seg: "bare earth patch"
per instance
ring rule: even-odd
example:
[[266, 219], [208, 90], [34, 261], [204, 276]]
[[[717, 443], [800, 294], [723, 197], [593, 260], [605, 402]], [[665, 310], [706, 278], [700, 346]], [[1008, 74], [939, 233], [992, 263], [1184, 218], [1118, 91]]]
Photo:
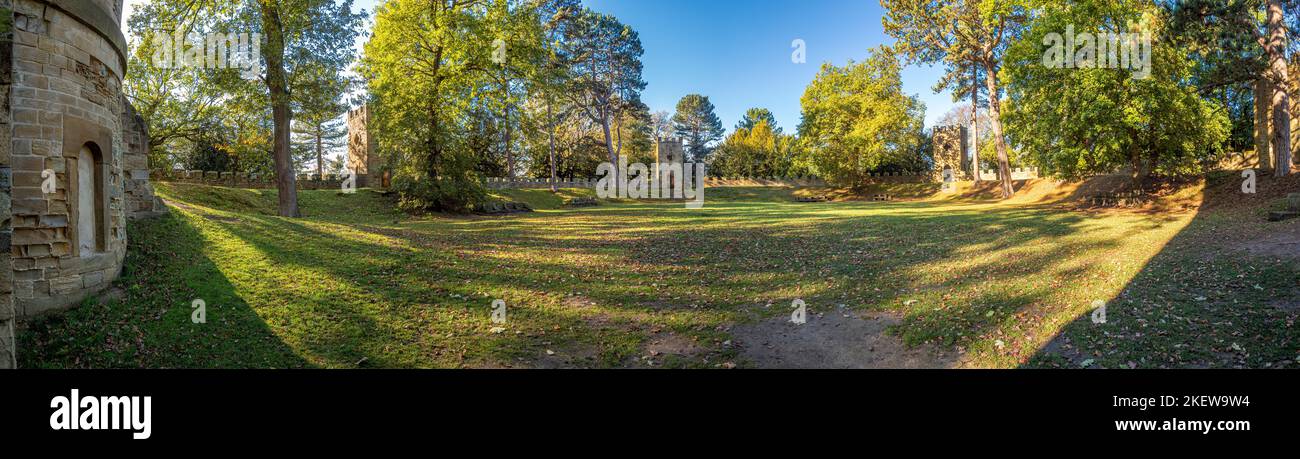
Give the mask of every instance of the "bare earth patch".
[[646, 353], [653, 357], [657, 357], [663, 355], [671, 355], [687, 357], [693, 356], [698, 353], [701, 349], [694, 340], [687, 336], [671, 333], [665, 333], [650, 340], [645, 347]]
[[961, 365], [960, 356], [953, 351], [943, 352], [932, 346], [907, 347], [899, 338], [887, 334], [887, 328], [899, 322], [898, 317], [877, 313], [830, 311], [822, 315], [810, 314], [807, 323], [799, 325], [790, 322], [788, 317], [781, 317], [735, 326], [732, 331], [741, 356], [752, 365], [760, 368], [815, 369], [953, 368]]
[[1300, 259], [1300, 225], [1283, 223], [1285, 224], [1273, 224], [1277, 227], [1271, 232], [1257, 239], [1240, 242], [1239, 247], [1252, 254], [1261, 256], [1283, 258], [1293, 258]]

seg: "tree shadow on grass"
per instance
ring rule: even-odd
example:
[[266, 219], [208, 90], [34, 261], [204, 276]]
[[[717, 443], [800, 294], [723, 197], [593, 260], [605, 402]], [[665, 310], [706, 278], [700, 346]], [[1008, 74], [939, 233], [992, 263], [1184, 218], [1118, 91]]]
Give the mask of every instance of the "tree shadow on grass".
[[[299, 220], [262, 215], [217, 212], [221, 218], [186, 217], [200, 226], [218, 264], [277, 337], [313, 365], [335, 367], [551, 366], [545, 350], [578, 358], [572, 366], [623, 366], [658, 329], [687, 335], [705, 347], [721, 345], [732, 322], [784, 313], [791, 299], [804, 299], [815, 312], [839, 306], [895, 312], [902, 317], [893, 331], [910, 344], [934, 343], [984, 355], [979, 366], [1016, 366], [1048, 339], [1041, 333], [1078, 316], [1097, 292], [1117, 291], [1164, 242], [1160, 238], [1181, 220], [1149, 215], [1098, 215], [1032, 206], [921, 202], [800, 204], [777, 202], [721, 202], [700, 210], [683, 209], [679, 204], [621, 204], [591, 209], [484, 218], [436, 218], [387, 222], [387, 213], [364, 219], [335, 213]], [[511, 319], [494, 334], [488, 304], [498, 297], [508, 302]], [[726, 358], [725, 350], [705, 355]]]
[[[710, 209], [713, 223], [704, 223], [690, 212], [678, 213], [657, 207], [555, 215], [543, 219], [529, 216], [453, 223], [421, 222], [416, 229], [369, 226], [365, 229], [398, 239], [420, 238], [432, 232], [448, 232], [424, 246], [478, 254], [478, 260], [463, 260], [453, 273], [501, 288], [532, 287], [541, 294], [577, 290], [607, 311], [624, 310], [689, 317], [701, 309], [721, 313], [727, 322], [776, 302], [783, 305], [796, 298], [809, 300], [814, 307], [829, 308], [840, 302], [873, 309], [901, 310], [905, 317], [898, 331], [908, 342], [966, 346], [982, 341], [991, 346], [998, 334], [1030, 316], [1041, 321], [1055, 288], [1085, 279], [1096, 272], [1073, 258], [1080, 251], [1100, 255], [1141, 229], [1111, 229], [1103, 236], [1053, 245], [1058, 238], [1083, 238], [1096, 224], [1085, 214], [1034, 208], [960, 206], [940, 213], [920, 203], [791, 206], [746, 203]], [[571, 260], [530, 260], [526, 270], [511, 263], [513, 254], [527, 253], [600, 254], [605, 260], [586, 272]], [[577, 280], [550, 286], [540, 282], [535, 272], [565, 273]], [[954, 265], [937, 273], [914, 268], [947, 263]], [[914, 307], [899, 307], [908, 299], [918, 301]], [[1141, 218], [1135, 222], [1160, 227]]]
[[[212, 231], [227, 233], [265, 258], [266, 264], [294, 274], [294, 282], [321, 282], [317, 287], [326, 294], [315, 297], [303, 292], [274, 292], [257, 297], [259, 303], [273, 301], [281, 305], [296, 322], [276, 326], [305, 337], [294, 344], [325, 366], [351, 366], [358, 362], [377, 367], [516, 366], [615, 366], [636, 350], [636, 343], [645, 338], [629, 327], [615, 327], [603, 334], [597, 325], [624, 322], [635, 318], [607, 317], [598, 324], [558, 306], [503, 293], [521, 287], [520, 279], [492, 274], [495, 269], [489, 260], [462, 260], [451, 253], [408, 246], [409, 240], [365, 232], [355, 233], [350, 225], [250, 216], [238, 223], [224, 224]], [[509, 322], [497, 333], [489, 319], [490, 301], [502, 296], [511, 304]], [[557, 363], [549, 358], [541, 358], [547, 345], [572, 359]], [[491, 290], [498, 295], [482, 296], [481, 290]], [[464, 288], [464, 281], [473, 279], [475, 286]]]
[[[20, 366], [40, 368], [298, 368], [312, 366], [273, 332], [204, 251], [205, 241], [192, 216], [171, 214], [154, 219], [129, 222], [131, 239], [123, 274], [114, 285], [124, 291], [121, 299], [104, 301], [88, 300], [80, 306], [64, 312], [45, 315], [28, 321], [18, 334]], [[193, 323], [193, 300], [204, 301], [205, 323]]]
[[1243, 196], [1213, 188], [1207, 189], [1201, 211], [1126, 283], [1119, 294], [1106, 297], [1105, 313], [1094, 320], [1092, 307], [1074, 309], [1072, 317], [1024, 363], [1023, 367], [1076, 368], [1290, 368], [1300, 367], [1300, 328], [1296, 324], [1300, 308], [1300, 250], [1275, 237], [1283, 233], [1295, 234], [1300, 241], [1300, 221], [1264, 222], [1268, 210], [1280, 207], [1282, 193], [1295, 187], [1300, 176], [1281, 180], [1261, 178], [1259, 196]]

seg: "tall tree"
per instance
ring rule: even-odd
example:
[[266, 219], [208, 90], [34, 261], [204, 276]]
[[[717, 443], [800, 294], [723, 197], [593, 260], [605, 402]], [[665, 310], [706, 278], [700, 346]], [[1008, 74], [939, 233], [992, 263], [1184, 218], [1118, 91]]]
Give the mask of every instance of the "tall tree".
[[1283, 121], [1291, 103], [1285, 89], [1291, 77], [1285, 68], [1286, 38], [1289, 33], [1285, 20], [1285, 5], [1295, 6], [1295, 0], [1176, 0], [1168, 5], [1172, 18], [1173, 35], [1183, 47], [1199, 57], [1203, 67], [1197, 84], [1205, 94], [1225, 86], [1252, 86], [1255, 94], [1256, 117], [1253, 121], [1259, 168], [1272, 166], [1278, 176], [1289, 174], [1291, 167], [1277, 158], [1290, 155], [1290, 136], [1276, 134], [1290, 121]]
[[[1220, 159], [1230, 130], [1227, 114], [1218, 101], [1201, 97], [1196, 87], [1188, 84], [1194, 63], [1168, 36], [1165, 17], [1148, 0], [1116, 0], [1105, 2], [1081, 2], [1055, 7], [1038, 17], [1025, 36], [1007, 51], [1005, 71], [1009, 110], [1005, 116], [1013, 142], [1054, 175], [1072, 179], [1112, 171], [1123, 166], [1131, 167], [1134, 186], [1140, 186], [1145, 178], [1156, 172], [1174, 176], [1201, 172], [1201, 165]], [[1087, 63], [1104, 56], [1094, 56], [1091, 51], [1075, 54], [1086, 57], [1076, 69], [1043, 66], [1047, 38], [1069, 27], [1113, 35], [1132, 32], [1130, 23], [1151, 38], [1150, 63], [1148, 70], [1107, 68]]]
[[346, 120], [342, 117], [349, 107], [343, 99], [353, 82], [337, 69], [324, 66], [314, 66], [314, 68], [299, 70], [306, 76], [310, 71], [316, 73], [308, 78], [303, 78], [304, 83], [300, 84], [295, 96], [294, 110], [298, 115], [292, 124], [292, 132], [296, 138], [294, 142], [303, 145], [311, 152], [315, 163], [316, 175], [323, 177], [325, 173], [324, 154], [326, 150], [334, 150], [344, 145], [347, 133]]
[[344, 112], [317, 111], [315, 112], [305, 112], [296, 119], [293, 124], [293, 133], [297, 144], [304, 146], [310, 152], [310, 156], [314, 161], [316, 175], [324, 177], [326, 168], [325, 157], [326, 151], [333, 151], [346, 145], [347, 128], [344, 119], [339, 116]]
[[672, 134], [672, 115], [666, 111], [658, 111], [651, 114], [651, 137], [657, 141], [666, 138]]
[[257, 0], [256, 11], [265, 43], [261, 48], [265, 69], [263, 79], [271, 105], [273, 128], [273, 156], [275, 167], [279, 215], [289, 217], [299, 217], [294, 167], [291, 154], [291, 132], [293, 96], [300, 84], [310, 84], [314, 82], [311, 78], [322, 70], [340, 72], [354, 60], [351, 47], [338, 45], [352, 43], [360, 32], [359, 28], [365, 15], [352, 12], [352, 0], [343, 0], [337, 4], [334, 0]]
[[676, 112], [672, 118], [673, 128], [676, 135], [686, 140], [691, 160], [697, 162], [702, 162], [706, 160], [711, 150], [710, 144], [722, 138], [725, 131], [719, 118], [715, 113], [715, 109], [708, 97], [697, 94], [690, 94], [680, 99], [676, 107]]
[[260, 86], [241, 79], [239, 69], [227, 69], [214, 78], [226, 92], [258, 91], [269, 101], [272, 123], [272, 155], [275, 167], [279, 215], [290, 217], [299, 216], [290, 138], [294, 92], [305, 75], [300, 70], [314, 68], [344, 69], [353, 61], [352, 48], [338, 43], [351, 44], [359, 33], [365, 14], [352, 13], [352, 0], [253, 0], [235, 4], [228, 0], [154, 0], [155, 11], [164, 14], [182, 30], [227, 33], [250, 32], [233, 29], [234, 24], [250, 24], [263, 41], [260, 46], [261, 57]]
[[1267, 54], [1269, 62], [1269, 73], [1274, 89], [1271, 101], [1273, 116], [1273, 140], [1272, 145], [1277, 157], [1275, 175], [1281, 177], [1291, 174], [1292, 160], [1290, 98], [1288, 93], [1290, 86], [1287, 61], [1287, 31], [1282, 0], [1267, 0]]
[[1001, 68], [1002, 55], [1009, 44], [1021, 33], [1029, 19], [1028, 10], [1017, 0], [882, 0], [886, 13], [883, 22], [886, 33], [898, 40], [895, 46], [911, 62], [931, 64], [943, 63], [947, 72], [941, 84], [948, 87], [957, 86], [973, 64], [984, 71], [984, 84], [988, 94], [988, 102], [1004, 198], [1010, 197], [1014, 192], [1010, 173], [1009, 156], [1001, 119], [1001, 90], [998, 75]]
[[970, 64], [968, 75], [955, 73], [945, 76], [960, 77], [958, 81], [952, 82], [941, 81], [940, 85], [952, 87], [953, 101], [960, 101], [967, 98], [972, 109], [967, 112], [967, 118], [963, 124], [967, 124], [970, 138], [970, 155], [973, 179], [975, 183], [981, 183], [979, 150], [980, 142], [980, 121], [979, 116], [982, 106], [981, 101], [983, 95], [987, 94], [987, 87], [982, 83], [985, 79], [980, 65]]
[[868, 59], [860, 63], [852, 62], [842, 68], [825, 64], [800, 98], [803, 118], [798, 130], [800, 141], [811, 155], [817, 170], [829, 181], [850, 186], [860, 186], [869, 173], [888, 169], [894, 171], [919, 169], [923, 163], [922, 156], [924, 114], [925, 106], [915, 97], [903, 93], [898, 58], [887, 48], [875, 48]]
[[736, 130], [743, 129], [751, 129], [761, 121], [766, 121], [768, 125], [776, 133], [780, 133], [781, 129], [777, 125], [775, 118], [771, 111], [765, 108], [749, 108], [736, 125]]
[[365, 45], [360, 72], [367, 79], [370, 96], [371, 120], [370, 129], [389, 156], [393, 170], [393, 188], [399, 193], [399, 207], [409, 211], [463, 211], [485, 194], [476, 167], [481, 159], [468, 144], [467, 133], [478, 130], [476, 111], [483, 97], [475, 97], [493, 86], [489, 76], [494, 40], [483, 23], [485, 1], [404, 0], [386, 2], [377, 8], [372, 38]]
[[581, 12], [580, 0], [553, 0], [536, 2], [538, 20], [542, 20], [540, 31], [545, 42], [539, 55], [541, 61], [536, 63], [531, 87], [541, 94], [545, 108], [545, 127], [548, 139], [549, 173], [552, 193], [558, 192], [558, 179], [555, 132], [558, 124], [567, 113], [556, 115], [558, 100], [565, 88], [568, 72], [558, 54], [557, 43], [563, 38], [562, 27], [566, 22]]
[[171, 157], [170, 152], [185, 150], [177, 141], [193, 143], [205, 140], [205, 132], [223, 116], [221, 99], [223, 95], [204, 79], [204, 70], [194, 67], [168, 65], [153, 58], [161, 46], [169, 46], [167, 33], [180, 26], [166, 14], [166, 5], [144, 4], [127, 20], [132, 42], [130, 60], [130, 71], [123, 83], [123, 92], [147, 124], [150, 168], [171, 169], [179, 158]]
[[551, 44], [557, 37], [558, 22], [577, 8], [576, 0], [488, 0], [484, 20], [488, 37], [492, 39], [491, 60], [492, 64], [486, 72], [494, 81], [497, 88], [487, 92], [497, 113], [496, 119], [502, 139], [501, 150], [505, 159], [506, 179], [513, 180], [518, 169], [518, 157], [514, 144], [516, 128], [523, 122], [519, 108], [530, 96], [530, 92], [542, 93], [544, 97], [550, 97], [560, 80]]
[[[644, 52], [637, 32], [609, 15], [600, 14], [585, 8], [562, 24], [563, 38], [559, 55], [571, 73], [566, 94], [577, 110], [602, 128], [605, 148], [610, 162], [617, 164], [618, 156], [613, 125], [623, 111], [639, 101], [640, 93], [647, 85], [642, 79], [642, 65], [640, 58]], [[611, 183], [620, 183], [619, 177], [611, 176]]]

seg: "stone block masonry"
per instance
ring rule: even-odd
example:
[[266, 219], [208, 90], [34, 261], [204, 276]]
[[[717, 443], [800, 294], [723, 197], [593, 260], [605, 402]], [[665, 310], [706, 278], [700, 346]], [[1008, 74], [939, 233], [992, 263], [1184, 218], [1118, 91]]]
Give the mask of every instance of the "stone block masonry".
[[358, 108], [350, 110], [347, 117], [348, 135], [348, 168], [355, 172], [357, 180], [356, 187], [386, 188], [390, 186], [390, 173], [383, 158], [378, 154], [378, 143], [376, 138], [369, 132], [368, 127], [371, 113], [368, 106], [364, 105]]
[[12, 127], [10, 111], [10, 92], [12, 83], [13, 17], [12, 0], [0, 0], [0, 369], [16, 368], [16, 346], [14, 334], [16, 311], [13, 300], [13, 266], [11, 253], [12, 229], [11, 217], [12, 159], [10, 148], [12, 137]]
[[[6, 60], [0, 73], [4, 103], [0, 115], [0, 143], [5, 146], [0, 162], [0, 274], [0, 368], [15, 366], [11, 327], [16, 319], [68, 307], [108, 287], [120, 273], [127, 246], [126, 218], [164, 213], [165, 208], [153, 194], [147, 167], [148, 134], [144, 122], [122, 95], [121, 86], [126, 70], [126, 42], [121, 30], [122, 0], [0, 0], [0, 38], [7, 41], [0, 56]], [[54, 192], [43, 189], [46, 174], [54, 174]]]

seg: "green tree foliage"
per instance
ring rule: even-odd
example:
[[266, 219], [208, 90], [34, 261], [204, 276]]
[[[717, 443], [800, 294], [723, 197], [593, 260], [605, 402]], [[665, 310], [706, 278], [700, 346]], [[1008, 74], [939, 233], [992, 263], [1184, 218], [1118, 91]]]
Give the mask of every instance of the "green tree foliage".
[[801, 97], [803, 120], [798, 129], [802, 145], [806, 148], [820, 175], [831, 182], [843, 185], [860, 185], [869, 173], [881, 170], [918, 170], [925, 163], [922, 155], [924, 106], [917, 98], [903, 93], [897, 58], [888, 49], [876, 48], [866, 60], [841, 67], [825, 64]]
[[399, 206], [410, 211], [444, 210], [462, 211], [485, 193], [475, 169], [478, 160], [465, 133], [479, 130], [479, 117], [473, 116], [479, 91], [490, 83], [485, 74], [490, 67], [493, 38], [483, 25], [484, 5], [480, 2], [413, 1], [389, 1], [377, 7], [372, 37], [365, 45], [361, 71], [368, 81], [372, 114], [370, 128], [388, 159], [393, 173], [393, 186], [399, 193]]
[[672, 124], [675, 135], [684, 139], [691, 159], [697, 162], [706, 161], [711, 149], [710, 144], [721, 139], [725, 131], [720, 120], [715, 113], [715, 109], [708, 97], [697, 94], [690, 94], [680, 99], [676, 107], [676, 112], [672, 118]]
[[751, 127], [737, 129], [722, 143], [710, 157], [709, 172], [715, 176], [726, 177], [772, 177], [789, 175], [794, 158], [794, 138], [783, 135], [765, 119], [760, 119]]
[[[1232, 110], [1234, 140], [1253, 130], [1260, 166], [1273, 167], [1279, 176], [1288, 174], [1291, 170], [1286, 159], [1292, 147], [1289, 136], [1281, 133], [1289, 130], [1291, 101], [1286, 89], [1294, 75], [1288, 75], [1286, 36], [1295, 37], [1294, 27], [1287, 27], [1287, 17], [1295, 21], [1298, 2], [1291, 0], [1180, 0], [1168, 2], [1167, 8], [1171, 13], [1171, 38], [1178, 41], [1180, 48], [1196, 57], [1198, 66], [1194, 74], [1196, 85], [1207, 95], [1217, 92]], [[1247, 116], [1244, 100], [1248, 94], [1254, 104], [1254, 117]], [[1273, 161], [1271, 156], [1277, 156], [1279, 161]], [[1270, 130], [1275, 131], [1270, 139]]]
[[930, 64], [943, 63], [947, 73], [935, 87], [961, 89], [970, 83], [969, 71], [972, 66], [979, 68], [984, 80], [1002, 184], [1003, 197], [1010, 197], [1014, 191], [1010, 175], [1009, 154], [1001, 122], [1001, 89], [998, 75], [1002, 65], [1002, 56], [1009, 44], [1018, 36], [1030, 19], [1026, 0], [883, 0], [882, 5], [887, 10], [883, 22], [885, 32], [898, 40], [893, 46], [911, 62]]
[[244, 2], [231, 2], [227, 0], [154, 0], [142, 9], [141, 19], [132, 21], [132, 26], [167, 34], [180, 33], [260, 34], [261, 65], [255, 82], [242, 78], [240, 69], [204, 69], [204, 81], [229, 98], [243, 93], [259, 95], [269, 110], [272, 129], [270, 153], [274, 163], [280, 215], [294, 217], [299, 215], [290, 140], [293, 99], [298, 90], [315, 84], [314, 78], [342, 71], [354, 60], [351, 46], [338, 46], [353, 43], [365, 15], [352, 13], [352, 0], [252, 0]]
[[529, 134], [528, 151], [547, 155], [548, 161], [530, 161], [527, 173], [534, 177], [549, 177], [551, 164], [555, 165], [556, 177], [563, 180], [591, 178], [600, 163], [608, 160], [601, 127], [583, 115], [571, 113], [567, 116], [560, 119], [554, 130], [555, 155], [552, 163], [549, 153], [550, 135], [537, 131]]
[[306, 151], [305, 157], [295, 156], [295, 163], [302, 167], [313, 163], [315, 174], [321, 176], [326, 175], [325, 152], [342, 148], [346, 145], [347, 125], [344, 116], [349, 107], [342, 99], [353, 82], [336, 69], [319, 68], [323, 74], [307, 80], [311, 83], [302, 85], [295, 96], [296, 101], [294, 109], [296, 117], [292, 125], [293, 138], [295, 147]]
[[[566, 87], [568, 70], [564, 65], [558, 51], [557, 42], [563, 38], [562, 26], [582, 11], [580, 0], [553, 0], [537, 3], [537, 14], [541, 22], [540, 33], [545, 41], [534, 67], [535, 71], [530, 87], [539, 97], [533, 97], [531, 101], [536, 109], [532, 132], [544, 129], [546, 136], [546, 152], [548, 175], [552, 179], [551, 192], [558, 192], [558, 178], [556, 142], [555, 136], [558, 123], [572, 112], [562, 105], [562, 94]], [[542, 158], [542, 155], [534, 154], [532, 158]]]
[[156, 170], [169, 170], [182, 161], [182, 157], [173, 153], [189, 149], [191, 145], [199, 141], [208, 128], [218, 123], [222, 114], [221, 93], [205, 81], [203, 70], [199, 68], [161, 65], [153, 60], [162, 36], [167, 33], [163, 28], [174, 29], [175, 24], [162, 24], [154, 6], [145, 4], [128, 21], [132, 42], [128, 76], [123, 83], [123, 92], [148, 126], [149, 167]]
[[616, 125], [618, 154], [630, 157], [628, 162], [653, 163], [655, 159], [654, 149], [655, 145], [652, 135], [653, 123], [649, 109], [645, 104], [639, 101], [622, 113]]
[[[541, 177], [562, 172], [565, 123], [589, 127], [576, 119], [580, 116], [604, 129], [604, 153], [613, 158], [634, 124], [622, 129], [639, 102], [641, 49], [635, 33], [612, 18], [581, 9], [576, 0], [489, 0], [458, 2], [427, 0], [391, 0], [378, 8], [373, 36], [365, 48], [361, 72], [368, 82], [372, 112], [371, 128], [390, 161], [401, 208], [413, 211], [460, 211], [486, 196], [481, 183], [484, 177], [512, 177], [521, 172]], [[586, 136], [575, 136], [569, 146], [576, 149], [586, 147]]]
[[490, 64], [483, 74], [492, 81], [482, 94], [482, 106], [490, 114], [493, 132], [500, 140], [491, 144], [502, 175], [512, 180], [520, 170], [520, 153], [517, 142], [522, 127], [536, 125], [521, 108], [532, 98], [551, 97], [557, 92], [556, 86], [563, 81], [562, 67], [558, 66], [552, 49], [559, 22], [570, 16], [578, 6], [574, 1], [487, 0], [483, 21], [486, 36], [492, 39]]
[[[1051, 8], [1038, 17], [1030, 31], [1008, 51], [1005, 71], [1010, 108], [1005, 116], [1013, 142], [1045, 170], [1060, 177], [1076, 178], [1096, 173], [1107, 173], [1124, 166], [1130, 166], [1137, 181], [1153, 173], [1181, 175], [1200, 171], [1202, 164], [1219, 156], [1230, 129], [1225, 110], [1217, 102], [1200, 98], [1196, 88], [1187, 83], [1195, 63], [1167, 36], [1166, 19], [1149, 1], [1139, 0], [1076, 2]], [[1050, 33], [1062, 33], [1071, 23], [1076, 31], [1129, 32], [1129, 24], [1135, 24], [1151, 36], [1151, 74], [1144, 79], [1127, 69], [1103, 68], [1050, 68], [1041, 64], [1048, 49], [1043, 39]]]
[[765, 108], [749, 108], [737, 124], [736, 129], [751, 129], [761, 121], [766, 121], [769, 126], [773, 127], [774, 132], [779, 133], [782, 131], [777, 125], [775, 118], [771, 111]]
[[[640, 58], [644, 52], [637, 32], [609, 15], [600, 14], [585, 8], [578, 13], [567, 16], [558, 26], [562, 39], [556, 48], [559, 62], [566, 68], [564, 94], [577, 112], [598, 125], [603, 133], [603, 140], [608, 160], [617, 164], [620, 146], [616, 144], [617, 128], [616, 124], [625, 112], [632, 110], [640, 103], [640, 93], [647, 85], [642, 79], [642, 65]], [[611, 177], [616, 184], [617, 178]]]

